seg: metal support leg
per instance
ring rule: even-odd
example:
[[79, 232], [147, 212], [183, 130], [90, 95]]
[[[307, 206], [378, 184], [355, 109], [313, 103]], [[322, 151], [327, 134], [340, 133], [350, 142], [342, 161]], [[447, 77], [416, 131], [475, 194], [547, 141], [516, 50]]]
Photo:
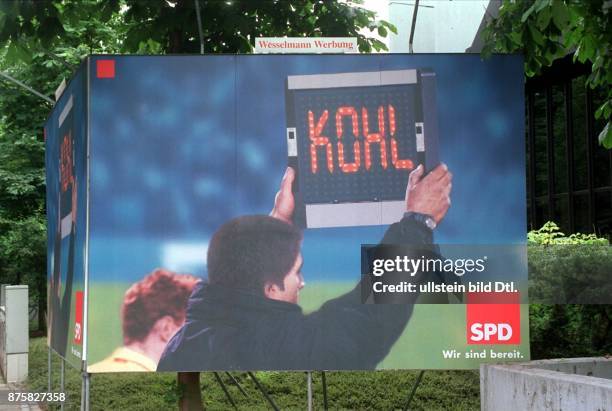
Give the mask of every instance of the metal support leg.
[[84, 405], [85, 393], [85, 389], [84, 374], [82, 374], [81, 394], [80, 411], [84, 411]]
[[[60, 376], [60, 392], [65, 392], [65, 362], [64, 358], [61, 359]], [[61, 402], [60, 406], [60, 410], [63, 411], [64, 409], [64, 402]]]
[[324, 406], [324, 410], [326, 411], [328, 410], [328, 406], [327, 389], [326, 376], [325, 371], [323, 371], [321, 372], [322, 382], [323, 398]]
[[419, 386], [423, 376], [425, 370], [421, 370], [417, 378], [417, 379], [413, 385], [412, 389], [407, 400], [406, 404], [404, 408], [405, 411], [409, 410], [409, 407], [411, 402], [418, 387]]
[[307, 409], [308, 411], [312, 411], [312, 405], [313, 407], [312, 400], [312, 372], [308, 371], [307, 374]]
[[177, 372], [177, 384], [181, 392], [178, 403], [178, 409], [181, 411], [203, 411], [204, 409], [202, 399], [202, 393], [200, 383], [200, 372]]
[[80, 411], [89, 411], [90, 409], [89, 404], [90, 400], [89, 396], [90, 390], [90, 374], [86, 372], [82, 372], [82, 383], [81, 398], [81, 402]]
[[48, 349], [48, 381], [47, 392], [51, 392], [52, 374], [52, 351], [50, 347]]
[[227, 376], [229, 377], [239, 390], [245, 398], [248, 398], [248, 396], [240, 384], [232, 374], [228, 372], [226, 372]]
[[266, 399], [275, 411], [280, 411], [278, 407], [274, 402], [265, 389], [260, 383], [252, 372], [249, 371], [248, 374], [253, 380], [257, 387], [262, 393]]
[[218, 383], [221, 387], [225, 395], [233, 407], [237, 410], [238, 408], [236, 404], [228, 391], [226, 386], [225, 385], [217, 372], [213, 372], [215, 378]]

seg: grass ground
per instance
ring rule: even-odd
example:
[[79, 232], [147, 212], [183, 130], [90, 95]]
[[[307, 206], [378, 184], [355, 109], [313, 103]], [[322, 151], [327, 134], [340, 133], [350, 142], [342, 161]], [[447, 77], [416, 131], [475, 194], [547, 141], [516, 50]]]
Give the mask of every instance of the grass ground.
[[[95, 374], [91, 379], [91, 410], [155, 410], [176, 409], [179, 392], [176, 383], [176, 374], [167, 373]], [[381, 409], [386, 410], [403, 408], [406, 398], [417, 376], [418, 371], [377, 371], [373, 372], [327, 372], [328, 402], [330, 409]], [[417, 410], [479, 410], [479, 376], [477, 371], [427, 371], [415, 395], [411, 408]], [[257, 376], [281, 409], [306, 409], [306, 375], [300, 372], [257, 372]], [[30, 366], [29, 391], [47, 391], [47, 350], [45, 338], [33, 338], [30, 344]], [[240, 409], [261, 410], [271, 409], [245, 373], [233, 373], [249, 396], [245, 398], [224, 374], [223, 379]], [[210, 410], [232, 409], [220, 387], [215, 381], [212, 373], [202, 373], [201, 384], [205, 407]], [[66, 388], [69, 399], [65, 410], [75, 410], [79, 409], [81, 380], [79, 372], [72, 368], [66, 367]], [[313, 373], [314, 409], [323, 409], [323, 399], [320, 373]], [[54, 354], [53, 365], [53, 389], [59, 391], [59, 358]]]
[[[466, 312], [463, 307], [456, 305], [432, 304], [417, 304], [405, 331], [392, 348], [389, 354], [377, 367], [381, 369], [427, 368], [432, 369], [478, 369], [479, 363], [488, 361], [493, 362], [500, 361], [493, 359], [470, 359], [463, 357], [455, 359], [443, 359], [442, 350], [455, 349], [464, 353], [475, 348], [466, 342]], [[129, 283], [114, 282], [116, 283], [94, 283], [90, 293], [88, 333], [88, 360], [91, 365], [105, 358], [117, 347], [122, 345], [120, 309], [125, 290], [129, 287]], [[340, 282], [320, 282], [312, 281], [300, 292], [300, 305], [306, 313], [316, 310], [326, 301], [350, 291], [355, 285], [354, 281]], [[497, 352], [510, 352], [517, 348], [525, 355], [521, 360], [529, 360], [529, 330], [527, 321], [522, 321], [521, 338], [522, 343], [519, 347], [512, 345], [500, 345], [494, 347]], [[527, 318], [527, 305], [522, 308], [522, 318]]]

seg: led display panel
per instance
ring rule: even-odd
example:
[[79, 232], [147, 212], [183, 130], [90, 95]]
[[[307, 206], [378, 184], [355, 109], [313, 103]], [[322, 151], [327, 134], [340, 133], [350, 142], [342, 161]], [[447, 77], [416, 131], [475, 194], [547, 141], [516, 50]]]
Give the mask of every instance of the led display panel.
[[413, 69], [296, 76], [288, 76], [286, 93], [287, 117], [287, 138], [289, 161], [298, 171], [298, 186], [296, 190], [301, 201], [296, 219], [299, 224], [308, 227], [321, 227], [375, 225], [385, 224], [401, 216], [408, 173], [421, 163], [431, 170], [438, 162], [438, 143], [435, 98], [435, 75], [434, 71]]

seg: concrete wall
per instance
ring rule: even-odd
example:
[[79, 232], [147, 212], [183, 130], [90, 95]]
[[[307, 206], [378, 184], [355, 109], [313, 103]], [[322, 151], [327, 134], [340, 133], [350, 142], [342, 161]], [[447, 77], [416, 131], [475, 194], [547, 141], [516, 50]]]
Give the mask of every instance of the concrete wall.
[[586, 358], [575, 358], [533, 361], [524, 364], [524, 367], [529, 368], [547, 369], [548, 370], [571, 374], [576, 374], [586, 376], [590, 376], [607, 379], [612, 379], [612, 358], [610, 359], [595, 357], [588, 357]]
[[535, 361], [527, 363], [508, 365], [481, 365], [481, 410], [534, 410], [612, 410], [612, 359], [602, 358], [585, 358]]

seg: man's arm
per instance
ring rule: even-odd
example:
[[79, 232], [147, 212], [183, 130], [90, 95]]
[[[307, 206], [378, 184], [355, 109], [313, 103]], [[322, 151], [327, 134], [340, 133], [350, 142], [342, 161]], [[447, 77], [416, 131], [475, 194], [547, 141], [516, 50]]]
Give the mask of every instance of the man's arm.
[[[327, 302], [317, 311], [305, 317], [305, 338], [309, 338], [311, 346], [309, 364], [321, 367], [344, 369], [374, 368], [388, 353], [391, 347], [400, 336], [412, 313], [413, 305], [374, 305], [361, 303], [361, 283], [350, 292]], [[432, 230], [425, 225], [411, 217], [416, 213], [432, 218], [436, 225], [443, 219], [450, 205], [450, 193], [452, 176], [445, 165], [440, 165], [425, 177], [423, 166], [418, 167], [410, 174], [405, 197], [407, 215], [399, 222], [391, 225], [386, 232], [382, 242], [399, 244], [432, 245]], [[291, 185], [295, 176], [293, 169], [288, 168], [282, 180], [280, 189], [276, 196], [273, 210], [270, 215], [290, 223], [294, 206]]]
[[[398, 251], [411, 258], [419, 258], [423, 256], [439, 257], [439, 247], [434, 244], [433, 231], [446, 215], [450, 206], [450, 192], [452, 188], [452, 175], [445, 164], [441, 164], [424, 177], [424, 167], [421, 165], [411, 172], [407, 186], [405, 198], [406, 206], [406, 212], [400, 222], [392, 224], [387, 230], [380, 244], [409, 245], [413, 247], [401, 248], [397, 251], [392, 249], [383, 247], [379, 250], [371, 250], [376, 252], [376, 258], [395, 259]], [[375, 303], [392, 304], [412, 304], [419, 294], [387, 293], [385, 294], [374, 294]], [[396, 285], [406, 280], [405, 273], [397, 272], [390, 272], [376, 279], [384, 284]], [[424, 279], [421, 273], [415, 273], [410, 279], [410, 283], [417, 284]]]

